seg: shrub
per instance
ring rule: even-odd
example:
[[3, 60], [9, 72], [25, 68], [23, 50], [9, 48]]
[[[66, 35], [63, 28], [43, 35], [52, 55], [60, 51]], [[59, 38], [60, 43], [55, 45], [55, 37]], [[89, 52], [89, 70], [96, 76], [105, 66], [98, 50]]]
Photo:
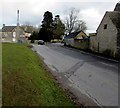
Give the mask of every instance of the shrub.
[[34, 40], [31, 40], [31, 43], [34, 43]]

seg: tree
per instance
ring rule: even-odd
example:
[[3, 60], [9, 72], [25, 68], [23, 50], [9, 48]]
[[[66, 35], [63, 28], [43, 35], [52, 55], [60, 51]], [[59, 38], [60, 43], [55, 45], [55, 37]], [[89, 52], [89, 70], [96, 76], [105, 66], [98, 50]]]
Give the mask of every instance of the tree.
[[77, 9], [73, 8], [71, 8], [68, 15], [66, 16], [65, 23], [66, 31], [69, 35], [71, 32], [77, 32], [81, 30], [85, 31], [87, 28], [85, 22], [83, 20], [79, 20], [78, 17], [79, 11]]
[[31, 40], [38, 40], [39, 36], [37, 31], [33, 31], [33, 33], [31, 35], [28, 39]]
[[54, 34], [53, 38], [58, 39], [60, 39], [62, 35], [64, 35], [65, 30], [65, 26], [62, 22], [59, 15], [56, 15], [54, 20], [53, 23], [54, 28], [53, 31], [53, 36]]
[[45, 12], [43, 18], [44, 16], [42, 23], [41, 27], [42, 25], [42, 27], [39, 31], [39, 39], [41, 39], [45, 41], [45, 42], [50, 41], [53, 37], [53, 25], [52, 27], [53, 21], [53, 16], [51, 12], [47, 11]]
[[44, 42], [49, 42], [51, 40], [51, 36], [49, 31], [45, 28], [44, 27], [40, 29], [39, 34], [39, 38], [37, 39], [42, 40], [46, 41]]
[[52, 13], [48, 11], [47, 10], [44, 14], [44, 18], [42, 22], [42, 27], [49, 28], [51, 28], [52, 27], [53, 17]]

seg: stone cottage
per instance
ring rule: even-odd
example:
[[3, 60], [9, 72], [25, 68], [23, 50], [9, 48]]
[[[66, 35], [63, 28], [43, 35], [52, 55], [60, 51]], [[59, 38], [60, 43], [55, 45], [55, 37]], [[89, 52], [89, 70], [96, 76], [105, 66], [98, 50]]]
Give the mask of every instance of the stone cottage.
[[11, 42], [18, 43], [16, 42], [21, 43], [27, 43], [27, 40], [28, 38], [31, 34], [32, 30], [27, 28], [24, 29], [21, 25], [20, 27], [19, 20], [19, 9], [17, 12], [17, 22], [16, 26], [6, 26], [4, 23], [3, 26], [1, 34], [2, 34], [2, 35], [0, 39], [2, 42]]
[[86, 34], [87, 33], [84, 33], [81, 29], [81, 31], [70, 33], [72, 34], [67, 35], [65, 39], [64, 40], [64, 44], [70, 46], [74, 47], [74, 43], [75, 39], [84, 39], [88, 37]]
[[25, 37], [28, 38], [30, 37], [33, 32], [33, 26], [29, 25], [23, 25], [20, 27], [24, 30], [25, 34]]
[[78, 32], [74, 32], [70, 34], [65, 37], [64, 41], [64, 45], [71, 46], [73, 47], [74, 45], [74, 38], [80, 33]]
[[21, 42], [25, 42], [26, 38], [25, 40], [25, 34], [24, 36], [25, 33], [23, 29], [21, 27], [17, 26], [5, 26], [5, 24], [3, 24], [2, 33], [2, 42], [16, 42], [14, 43]]
[[114, 57], [116, 57], [118, 54], [120, 47], [120, 3], [117, 3], [116, 7], [115, 7], [114, 11], [108, 12], [106, 12], [101, 22], [96, 31], [96, 35], [90, 34], [90, 49], [95, 52], [102, 53], [106, 53]]
[[64, 40], [64, 44], [70, 46], [80, 49], [88, 49], [89, 47], [89, 39], [85, 32], [83, 32], [82, 30], [78, 32], [74, 32], [68, 35]]

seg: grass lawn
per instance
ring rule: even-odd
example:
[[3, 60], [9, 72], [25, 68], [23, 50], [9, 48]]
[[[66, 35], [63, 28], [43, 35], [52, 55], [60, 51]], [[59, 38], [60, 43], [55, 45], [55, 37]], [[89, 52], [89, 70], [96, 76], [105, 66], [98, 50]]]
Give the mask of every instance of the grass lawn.
[[62, 90], [62, 89], [58, 87], [58, 86], [54, 80], [48, 72], [43, 69], [42, 64], [39, 59], [36, 53], [35, 53], [24, 44], [14, 43], [3, 43], [2, 46], [2, 102], [3, 106], [74, 106], [74, 104]]

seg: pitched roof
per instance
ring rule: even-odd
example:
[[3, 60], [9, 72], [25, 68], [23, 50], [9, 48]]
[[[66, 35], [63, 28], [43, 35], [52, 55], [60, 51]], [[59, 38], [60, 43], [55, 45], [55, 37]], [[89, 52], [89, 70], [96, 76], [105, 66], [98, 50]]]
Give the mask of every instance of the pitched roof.
[[21, 26], [21, 27], [24, 31], [28, 33], [32, 33], [33, 31], [33, 26]]
[[5, 26], [2, 28], [2, 32], [12, 32], [12, 30], [17, 26]]
[[99, 28], [105, 17], [109, 17], [113, 23], [116, 27], [118, 29], [120, 29], [120, 19], [119, 21], [120, 17], [120, 12], [118, 11], [108, 11], [110, 12], [107, 11], [104, 16], [98, 27], [96, 31], [98, 31]]
[[77, 32], [74, 32], [68, 35], [66, 38], [75, 38], [81, 31]]
[[25, 32], [30, 33], [34, 32], [33, 31], [33, 28], [27, 28], [25, 31]]
[[108, 15], [111, 20], [116, 27], [116, 28], [120, 28], [120, 12], [118, 11], [114, 11], [112, 12], [107, 12]]
[[120, 2], [118, 3], [117, 3], [115, 8], [114, 11], [120, 11]]

